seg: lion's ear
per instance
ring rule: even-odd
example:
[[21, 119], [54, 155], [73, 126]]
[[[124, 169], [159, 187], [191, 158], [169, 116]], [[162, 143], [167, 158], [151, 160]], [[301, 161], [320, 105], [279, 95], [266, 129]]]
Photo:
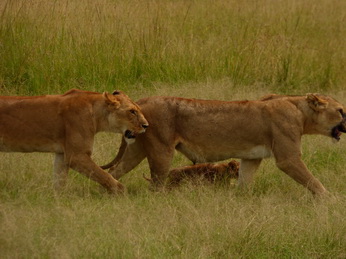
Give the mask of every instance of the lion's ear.
[[109, 96], [109, 93], [107, 92], [103, 92], [103, 96], [107, 105], [112, 107], [116, 109], [118, 109], [120, 106], [120, 102], [116, 100], [111, 100]]
[[260, 101], [265, 101], [275, 99], [276, 96], [279, 96], [276, 94], [267, 94], [269, 95], [262, 96], [260, 99]]
[[315, 111], [321, 111], [325, 109], [328, 105], [328, 101], [324, 100], [316, 95], [317, 94], [307, 94], [306, 99], [310, 108], [311, 108]]

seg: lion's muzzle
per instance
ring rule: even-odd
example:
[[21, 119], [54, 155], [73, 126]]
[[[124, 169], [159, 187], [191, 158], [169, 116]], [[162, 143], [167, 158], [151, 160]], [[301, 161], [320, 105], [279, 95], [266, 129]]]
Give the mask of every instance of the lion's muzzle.
[[139, 133], [144, 133], [149, 126], [149, 124], [142, 124], [142, 131]]
[[148, 124], [143, 124], [141, 125], [142, 127], [141, 131], [139, 131], [135, 132], [130, 130], [126, 130], [124, 134], [124, 137], [128, 139], [135, 139], [138, 134], [144, 133], [149, 126]]

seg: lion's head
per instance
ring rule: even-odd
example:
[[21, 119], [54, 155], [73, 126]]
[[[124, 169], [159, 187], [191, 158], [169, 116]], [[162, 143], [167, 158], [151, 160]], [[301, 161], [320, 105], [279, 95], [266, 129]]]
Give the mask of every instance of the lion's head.
[[330, 97], [316, 94], [307, 94], [306, 99], [310, 108], [313, 110], [313, 114], [312, 118], [313, 122], [313, 133], [330, 136], [338, 141], [342, 132], [346, 132], [346, 118], [345, 109], [343, 105], [334, 99]]
[[[331, 137], [339, 141], [342, 132], [346, 132], [346, 108], [340, 103], [336, 100], [330, 97], [319, 94], [306, 94], [306, 100], [309, 108], [312, 113], [311, 124], [307, 131], [310, 134], [319, 134]], [[265, 96], [260, 99], [262, 101], [267, 101], [279, 99], [287, 99], [297, 97], [301, 97], [297, 95], [283, 95], [271, 94]]]
[[145, 129], [149, 126], [148, 122], [145, 118], [138, 105], [131, 100], [127, 95], [120, 91], [115, 91], [111, 94], [104, 92], [103, 97], [105, 98], [107, 106], [109, 113], [108, 119], [110, 127], [113, 131], [123, 133], [125, 139], [128, 143], [132, 143], [137, 135], [145, 132]]

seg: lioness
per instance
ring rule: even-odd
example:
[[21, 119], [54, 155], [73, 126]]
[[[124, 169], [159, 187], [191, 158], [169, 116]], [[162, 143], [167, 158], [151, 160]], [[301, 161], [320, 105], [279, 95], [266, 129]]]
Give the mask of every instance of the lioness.
[[245, 186], [251, 183], [255, 172], [263, 158], [275, 157], [277, 167], [298, 182], [306, 187], [314, 194], [323, 194], [326, 190], [319, 180], [314, 177], [304, 164], [301, 158], [301, 137], [305, 134], [319, 134], [339, 140], [341, 132], [346, 132], [346, 117], [344, 111], [344, 106], [331, 97], [314, 94], [309, 94], [305, 96], [287, 96], [269, 95], [262, 100], [248, 101], [232, 101], [234, 102], [190, 99], [171, 97], [151, 97], [139, 100], [138, 103], [151, 126], [146, 133], [139, 136], [134, 144], [128, 145], [123, 141], [115, 160], [102, 168], [112, 167], [109, 172], [117, 179], [127, 173], [147, 157], [151, 172], [152, 179], [156, 186], [162, 185], [166, 180], [175, 148], [195, 163], [220, 161], [230, 158], [241, 158], [241, 163], [238, 182], [240, 186]]
[[139, 106], [130, 100], [126, 94], [116, 90], [112, 95], [107, 93], [99, 93], [76, 90], [71, 90], [62, 95], [51, 95], [31, 97], [20, 97], [0, 96], [0, 151], [11, 152], [56, 152], [54, 165], [55, 185], [56, 189], [62, 187], [65, 183], [69, 167], [96, 181], [112, 193], [123, 191], [123, 186], [116, 180], [94, 163], [91, 158], [94, 137], [97, 132], [106, 131], [124, 134], [125, 140], [133, 140], [139, 133], [143, 133], [148, 126], [147, 121], [140, 110]]

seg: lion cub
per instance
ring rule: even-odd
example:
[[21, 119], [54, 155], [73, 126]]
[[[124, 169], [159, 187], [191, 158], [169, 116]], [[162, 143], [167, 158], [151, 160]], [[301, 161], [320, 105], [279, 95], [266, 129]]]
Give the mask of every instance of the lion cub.
[[169, 171], [168, 180], [168, 186], [176, 186], [180, 184], [184, 180], [205, 180], [211, 183], [219, 183], [228, 182], [232, 179], [237, 179], [239, 171], [239, 163], [235, 159], [227, 163], [219, 163], [215, 164], [209, 163], [198, 164], [190, 166], [185, 166], [173, 169]]

